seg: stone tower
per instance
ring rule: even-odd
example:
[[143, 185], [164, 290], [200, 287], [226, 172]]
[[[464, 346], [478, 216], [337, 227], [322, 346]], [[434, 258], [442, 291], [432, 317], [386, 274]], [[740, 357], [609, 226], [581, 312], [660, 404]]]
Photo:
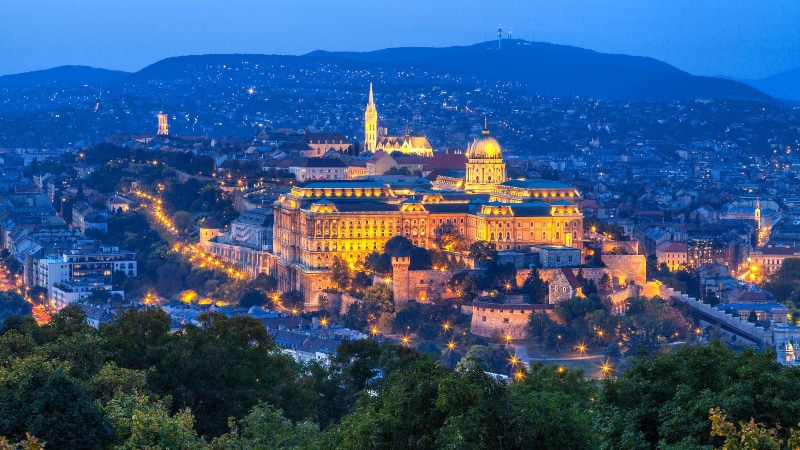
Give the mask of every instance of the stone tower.
[[162, 112], [158, 114], [158, 130], [157, 135], [162, 135], [166, 136], [169, 134], [168, 129], [168, 115]]
[[393, 292], [394, 302], [396, 306], [402, 305], [408, 302], [411, 298], [410, 284], [409, 275], [410, 257], [406, 255], [396, 255], [391, 258], [393, 273]]
[[377, 135], [378, 113], [374, 103], [372, 83], [370, 83], [369, 97], [364, 116], [365, 120], [365, 130], [364, 149], [373, 153], [377, 145]]

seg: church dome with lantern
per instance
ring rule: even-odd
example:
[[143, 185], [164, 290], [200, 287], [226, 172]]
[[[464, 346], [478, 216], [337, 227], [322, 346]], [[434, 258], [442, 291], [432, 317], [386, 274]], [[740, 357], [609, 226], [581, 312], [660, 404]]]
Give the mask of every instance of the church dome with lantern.
[[470, 159], [501, 159], [502, 157], [501, 147], [497, 140], [490, 136], [488, 129], [484, 128], [480, 137], [477, 137], [469, 147], [467, 153], [467, 157]]

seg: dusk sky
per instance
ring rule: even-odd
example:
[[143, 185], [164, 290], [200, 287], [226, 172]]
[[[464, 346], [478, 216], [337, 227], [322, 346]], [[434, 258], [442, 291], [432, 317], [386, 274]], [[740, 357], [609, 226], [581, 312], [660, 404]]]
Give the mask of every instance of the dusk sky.
[[0, 0], [0, 75], [75, 64], [134, 72], [165, 57], [193, 54], [232, 53], [301, 54], [318, 49], [360, 51], [403, 46], [436, 46], [467, 45], [496, 38], [497, 24], [513, 29], [512, 37], [582, 47], [603, 52], [650, 56], [697, 75], [722, 75], [740, 78], [758, 78], [800, 67], [800, 0], [669, 0], [541, 0], [501, 1], [471, 0], [449, 1], [411, 0], [397, 1], [335, 0]]

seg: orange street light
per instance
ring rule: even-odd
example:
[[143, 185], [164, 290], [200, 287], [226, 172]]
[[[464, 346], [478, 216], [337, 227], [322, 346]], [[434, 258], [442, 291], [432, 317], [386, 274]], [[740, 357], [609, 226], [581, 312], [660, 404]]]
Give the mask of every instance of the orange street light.
[[505, 338], [506, 344], [509, 344], [511, 342], [512, 338], [513, 337], [509, 334], [506, 334], [504, 338]]
[[514, 374], [515, 378], [519, 381], [521, 381], [524, 377], [525, 376], [523, 371], [519, 370]]
[[401, 341], [405, 347], [406, 346], [409, 344], [410, 340], [407, 336], [403, 336], [401, 339]]
[[452, 341], [451, 341], [447, 343], [447, 347], [449, 351], [453, 351], [454, 350], [456, 346], [454, 342]]
[[320, 320], [320, 324], [323, 326], [327, 326], [328, 322], [327, 318], [323, 318]]
[[586, 350], [586, 346], [582, 343], [577, 348], [580, 354], [584, 354]]
[[607, 360], [601, 367], [601, 368], [604, 376], [608, 376], [612, 369], [611, 365], [610, 365]]
[[445, 322], [443, 325], [443, 329], [446, 331], [444, 332], [449, 331], [450, 326], [449, 322]]
[[520, 361], [519, 357], [513, 356], [509, 360], [512, 366], [512, 367], [516, 367], [516, 366]]
[[379, 330], [375, 327], [373, 326], [370, 330], [370, 331], [374, 338], [379, 332]]

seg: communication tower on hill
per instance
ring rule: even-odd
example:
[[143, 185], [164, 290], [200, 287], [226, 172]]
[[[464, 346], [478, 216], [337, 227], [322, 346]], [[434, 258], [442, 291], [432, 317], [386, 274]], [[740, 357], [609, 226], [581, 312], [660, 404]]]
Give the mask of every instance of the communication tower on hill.
[[502, 32], [502, 28], [501, 24], [498, 24], [498, 50], [502, 49], [501, 48]]

